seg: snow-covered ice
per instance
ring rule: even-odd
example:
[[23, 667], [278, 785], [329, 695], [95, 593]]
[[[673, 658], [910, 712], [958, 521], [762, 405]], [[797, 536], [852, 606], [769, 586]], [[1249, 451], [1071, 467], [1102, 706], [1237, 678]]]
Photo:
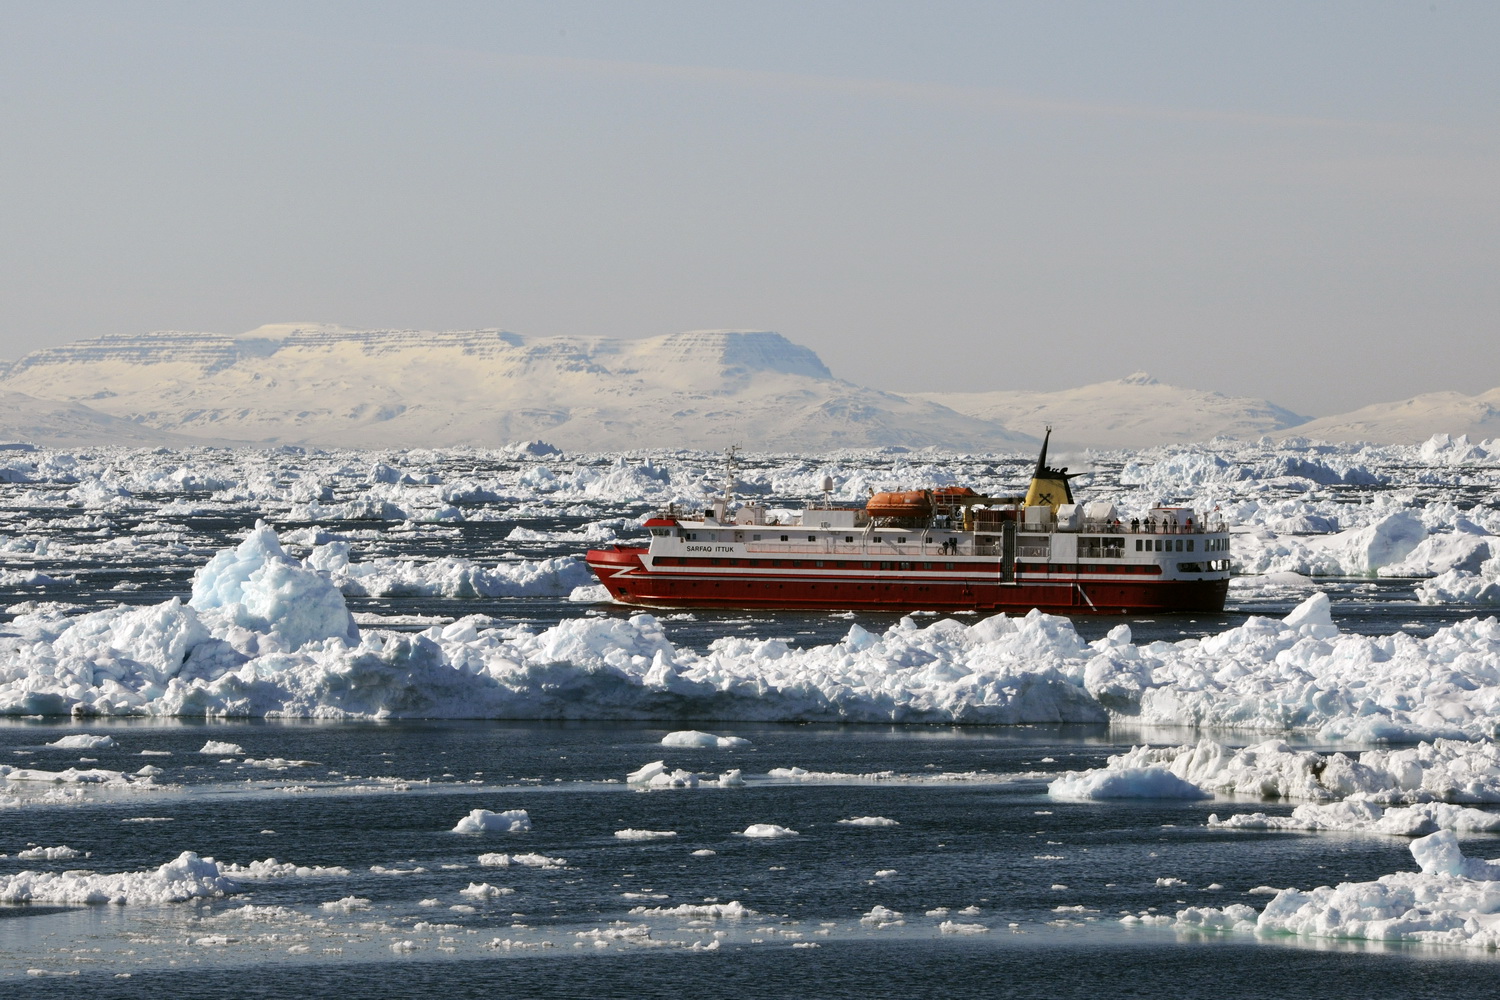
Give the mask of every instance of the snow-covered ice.
[[528, 813], [524, 808], [497, 812], [481, 808], [472, 810], [453, 827], [452, 832], [469, 834], [490, 832], [513, 833], [530, 831], [532, 824]]
[[72, 904], [108, 903], [117, 904], [140, 904], [180, 902], [191, 899], [219, 897], [238, 891], [237, 883], [223, 874], [218, 863], [186, 850], [175, 859], [151, 871], [107, 874], [78, 870], [59, 872], [25, 871], [0, 878], [0, 902], [42, 902]]
[[1411, 842], [1411, 852], [1421, 871], [1392, 873], [1370, 882], [1351, 882], [1304, 891], [1293, 888], [1279, 890], [1258, 915], [1252, 907], [1236, 904], [1226, 908], [1191, 908], [1177, 913], [1176, 926], [1186, 929], [1465, 946], [1493, 950], [1500, 947], [1500, 862], [1466, 858], [1452, 832], [1444, 830]]
[[742, 737], [720, 736], [696, 730], [673, 731], [662, 738], [661, 743], [668, 746], [689, 747], [734, 747], [749, 746], [751, 741]]

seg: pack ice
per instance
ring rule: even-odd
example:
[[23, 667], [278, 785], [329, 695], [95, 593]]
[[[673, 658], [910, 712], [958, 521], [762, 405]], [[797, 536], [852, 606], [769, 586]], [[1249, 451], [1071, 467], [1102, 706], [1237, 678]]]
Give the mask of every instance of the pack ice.
[[1316, 732], [1325, 739], [1421, 739], [1490, 736], [1500, 728], [1500, 627], [1493, 618], [1464, 620], [1429, 637], [1344, 635], [1334, 626], [1326, 596], [1313, 595], [1284, 620], [1261, 618], [1202, 640], [1134, 645], [1124, 624], [1092, 644], [1083, 642], [1067, 619], [1035, 612], [1016, 618], [999, 615], [967, 625], [944, 619], [923, 627], [908, 617], [878, 636], [854, 624], [841, 642], [796, 650], [775, 639], [722, 638], [701, 653], [672, 645], [654, 617], [572, 619], [535, 634], [525, 627], [483, 628], [468, 618], [415, 635], [357, 628], [330, 576], [287, 555], [273, 530], [261, 523], [238, 546], [215, 554], [196, 574], [190, 598], [147, 607], [121, 607], [74, 616], [45, 609], [17, 617], [0, 641], [0, 712], [11, 714], [284, 716], [342, 718], [401, 717], [716, 719], [987, 723], [1098, 722], [1114, 717], [1154, 723]]

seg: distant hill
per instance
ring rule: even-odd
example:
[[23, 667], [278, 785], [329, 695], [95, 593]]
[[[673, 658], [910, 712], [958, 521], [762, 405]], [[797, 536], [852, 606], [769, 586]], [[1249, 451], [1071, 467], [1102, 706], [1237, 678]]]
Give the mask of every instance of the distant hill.
[[754, 331], [695, 331], [639, 340], [573, 337], [530, 338], [497, 330], [464, 331], [354, 330], [319, 324], [280, 324], [237, 335], [169, 332], [95, 338], [26, 355], [0, 374], [0, 388], [80, 404], [143, 428], [202, 438], [352, 447], [493, 446], [536, 437], [573, 450], [608, 450], [638, 447], [720, 448], [736, 442], [758, 450], [824, 450], [853, 447], [936, 445], [975, 450], [1030, 449], [1036, 440], [991, 421], [971, 419], [933, 402], [867, 388], [834, 378], [815, 353], [775, 333]]
[[222, 442], [198, 440], [148, 427], [102, 413], [83, 405], [38, 398], [21, 393], [0, 389], [0, 442], [17, 441], [52, 447], [70, 448], [104, 444], [114, 444], [143, 447], [171, 446], [178, 447]]
[[1365, 441], [1375, 443], [1419, 443], [1434, 434], [1467, 435], [1474, 441], [1500, 438], [1500, 387], [1475, 396], [1449, 391], [1424, 394], [1404, 400], [1367, 406], [1348, 413], [1315, 419], [1295, 428], [1292, 433], [1310, 438], [1345, 441]]
[[246, 443], [362, 447], [499, 446], [537, 438], [574, 451], [668, 448], [718, 449], [735, 442], [753, 450], [818, 451], [891, 446], [1031, 452], [1044, 425], [1056, 427], [1055, 444], [1063, 448], [1125, 448], [1266, 435], [1416, 444], [1439, 432], [1481, 439], [1500, 437], [1500, 388], [1474, 397], [1443, 391], [1311, 421], [1268, 401], [1163, 384], [1146, 374], [1054, 392], [1022, 391], [900, 393], [860, 386], [835, 377], [814, 352], [770, 331], [696, 330], [634, 341], [599, 337], [529, 337], [494, 329], [461, 331], [355, 330], [327, 324], [287, 323], [235, 335], [173, 332], [107, 336], [42, 350], [0, 366], [0, 438], [66, 446], [108, 443], [159, 445]]
[[987, 421], [999, 421], [1014, 427], [1056, 426], [1060, 439], [1095, 447], [1122, 448], [1202, 441], [1221, 436], [1251, 439], [1304, 423], [1307, 419], [1265, 400], [1237, 397], [1167, 385], [1140, 371], [1123, 379], [1053, 392], [1003, 390], [975, 393], [916, 393], [912, 395]]

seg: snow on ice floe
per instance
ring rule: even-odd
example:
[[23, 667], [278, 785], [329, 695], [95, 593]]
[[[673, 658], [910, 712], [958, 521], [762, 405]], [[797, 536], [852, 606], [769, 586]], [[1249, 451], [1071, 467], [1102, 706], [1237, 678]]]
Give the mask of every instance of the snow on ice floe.
[[198, 752], [202, 754], [220, 756], [243, 755], [245, 751], [240, 745], [220, 741], [208, 740]]
[[497, 853], [483, 853], [476, 858], [481, 866], [498, 867], [518, 866], [550, 869], [567, 867], [566, 859], [546, 856], [536, 853], [519, 853], [515, 854]]
[[50, 748], [63, 749], [83, 749], [88, 750], [112, 748], [117, 747], [118, 743], [111, 737], [106, 735], [82, 734], [71, 734], [44, 745]]
[[738, 747], [751, 745], [751, 741], [745, 738], [730, 736], [720, 736], [696, 730], [674, 731], [661, 739], [661, 745], [685, 747]]
[[0, 902], [43, 902], [73, 904], [103, 903], [130, 904], [179, 902], [191, 899], [220, 897], [238, 891], [237, 883], [222, 873], [218, 863], [185, 850], [179, 857], [151, 871], [113, 874], [102, 874], [86, 871], [45, 872], [27, 871], [8, 876], [0, 876]]
[[[1067, 774], [1052, 783], [1053, 794], [1059, 797], [1106, 797], [1083, 794], [1093, 787], [1108, 787], [1132, 797], [1158, 797], [1156, 785], [1136, 779], [1143, 771], [1163, 772], [1201, 793], [1318, 803], [1361, 802], [1377, 806], [1435, 803], [1477, 804], [1500, 803], [1500, 747], [1490, 740], [1467, 741], [1442, 739], [1394, 749], [1373, 749], [1354, 754], [1294, 749], [1276, 739], [1237, 749], [1204, 737], [1197, 744], [1156, 748], [1143, 746], [1109, 757], [1106, 767]], [[1390, 833], [1403, 824], [1418, 824], [1413, 831], [1430, 832], [1419, 825], [1426, 821], [1461, 830], [1462, 815], [1438, 810], [1398, 813], [1385, 823]], [[1316, 819], [1330, 829], [1357, 816], [1352, 810], [1301, 811], [1308, 823]], [[1232, 826], [1251, 821], [1232, 818], [1221, 825]], [[1378, 810], [1368, 814], [1372, 823], [1378, 818]]]
[[474, 809], [457, 823], [451, 832], [458, 833], [511, 832], [525, 832], [530, 830], [532, 825], [527, 811], [522, 809], [510, 810], [499, 813], [484, 809]]
[[628, 828], [615, 831], [614, 835], [617, 839], [639, 841], [669, 839], [676, 838], [679, 834], [675, 831], [663, 831]]
[[1119, 767], [1086, 772], [1072, 772], [1052, 782], [1048, 790], [1052, 798], [1069, 800], [1136, 798], [1171, 799], [1199, 799], [1211, 797], [1208, 793], [1161, 767]]
[[887, 817], [879, 816], [860, 816], [836, 821], [841, 825], [868, 827], [892, 827], [900, 825], [898, 821]]
[[355, 718], [448, 717], [522, 718], [715, 718], [727, 720], [1009, 723], [1133, 721], [1142, 723], [1315, 733], [1328, 740], [1479, 738], [1500, 732], [1500, 626], [1493, 618], [1458, 621], [1427, 637], [1346, 635], [1335, 626], [1327, 596], [1315, 593], [1285, 619], [1253, 617], [1240, 626], [1200, 639], [1135, 645], [1125, 624], [1093, 643], [1084, 642], [1066, 619], [1041, 613], [922, 624], [908, 616], [878, 635], [854, 624], [840, 642], [794, 649], [780, 640], [726, 636], [700, 652], [671, 644], [654, 616], [571, 619], [539, 632], [524, 626], [494, 627], [492, 618], [464, 619], [415, 634], [357, 629], [338, 589], [323, 573], [286, 555], [273, 532], [262, 525], [199, 571], [191, 601], [109, 609], [73, 616], [46, 611], [19, 614], [0, 638], [0, 713]]
[[1300, 803], [1289, 816], [1271, 816], [1261, 812], [1228, 816], [1221, 820], [1216, 813], [1209, 816], [1207, 826], [1224, 829], [1246, 829], [1355, 832], [1417, 837], [1444, 830], [1468, 833], [1500, 833], [1500, 813], [1446, 803], [1424, 803], [1417, 805], [1385, 808], [1365, 800], [1347, 800], [1327, 804]]
[[751, 824], [742, 832], [741, 836], [754, 839], [777, 839], [798, 836], [798, 831], [776, 824]]
[[1500, 947], [1500, 862], [1466, 858], [1452, 832], [1444, 830], [1411, 842], [1411, 851], [1421, 871], [1392, 873], [1369, 882], [1351, 882], [1304, 891], [1293, 888], [1279, 890], [1260, 913], [1243, 903], [1221, 908], [1190, 908], [1176, 913], [1175, 926], [1180, 929], [1322, 938], [1337, 938], [1477, 947], [1492, 950]]

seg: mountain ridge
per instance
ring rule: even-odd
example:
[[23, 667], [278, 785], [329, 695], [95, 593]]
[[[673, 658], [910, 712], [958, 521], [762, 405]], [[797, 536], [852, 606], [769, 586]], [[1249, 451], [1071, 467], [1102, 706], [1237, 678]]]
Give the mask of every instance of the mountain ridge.
[[1111, 381], [1057, 391], [897, 392], [854, 384], [834, 376], [815, 352], [771, 331], [696, 330], [634, 340], [583, 336], [531, 337], [495, 328], [449, 331], [349, 328], [327, 323], [275, 323], [237, 334], [173, 331], [105, 336], [36, 351], [12, 362], [0, 361], [0, 436], [29, 436], [38, 442], [172, 444], [292, 444], [335, 447], [499, 446], [537, 437], [577, 451], [645, 447], [720, 448], [734, 441], [764, 450], [820, 450], [896, 446], [978, 451], [1030, 450], [1043, 426], [1056, 425], [1073, 447], [1118, 448], [1271, 435], [1416, 443], [1436, 433], [1500, 437], [1500, 388], [1485, 394], [1435, 393], [1310, 420], [1266, 400], [1168, 385], [1142, 371]]

